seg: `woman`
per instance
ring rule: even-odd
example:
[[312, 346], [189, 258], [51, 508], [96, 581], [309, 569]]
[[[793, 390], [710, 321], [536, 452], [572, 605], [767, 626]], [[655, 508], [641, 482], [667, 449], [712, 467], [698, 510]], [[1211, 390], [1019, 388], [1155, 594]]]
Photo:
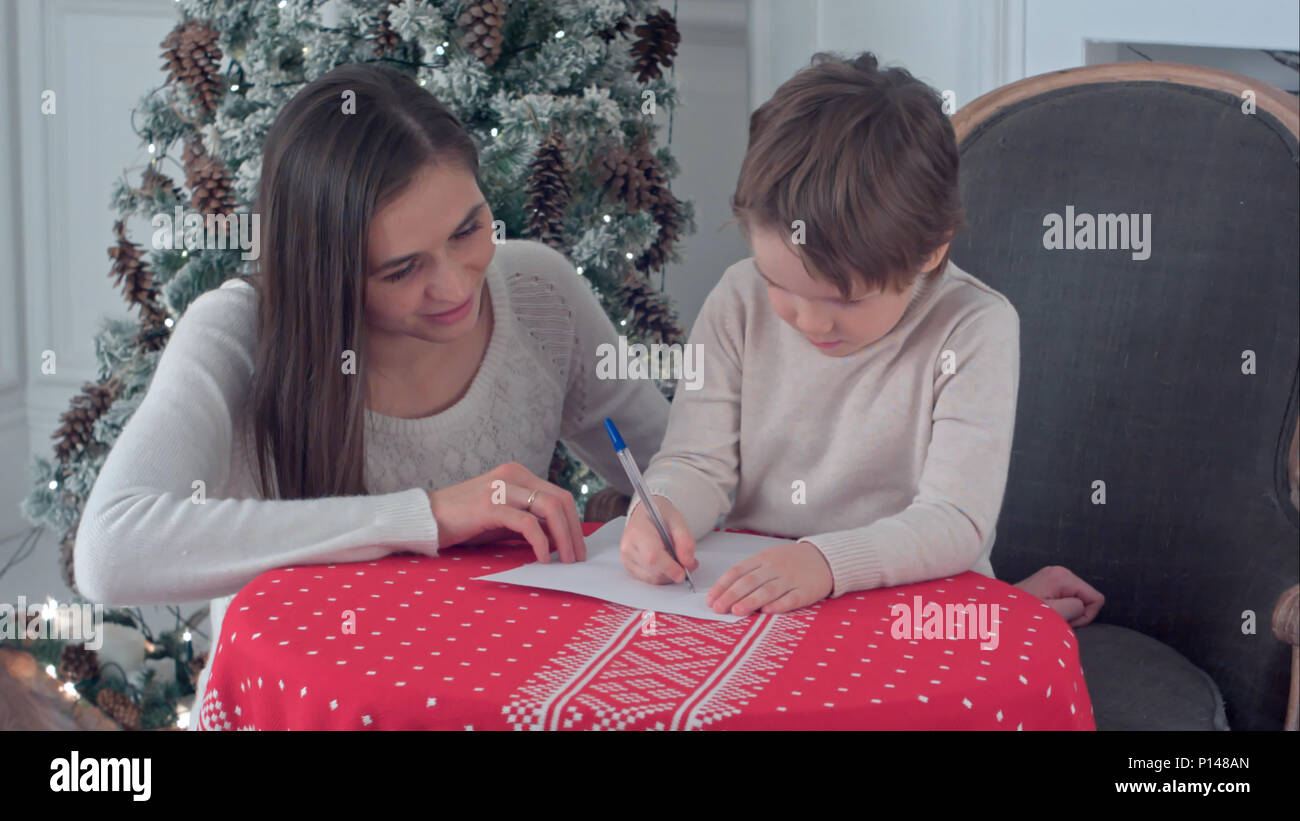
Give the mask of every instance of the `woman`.
[[[542, 479], [558, 438], [625, 495], [632, 491], [603, 429], [603, 418], [614, 418], [632, 449], [645, 459], [657, 450], [666, 429], [668, 402], [651, 381], [600, 380], [595, 376], [596, 346], [618, 338], [591, 289], [560, 253], [533, 241], [493, 242], [492, 213], [478, 185], [477, 150], [460, 121], [407, 74], [374, 64], [340, 66], [306, 86], [284, 107], [266, 137], [257, 209], [266, 228], [259, 274], [230, 280], [191, 303], [158, 363], [150, 388], [101, 469], [84, 509], [75, 545], [75, 573], [82, 594], [107, 604], [155, 604], [210, 599], [213, 643], [219, 639], [225, 608], [243, 586], [266, 570], [291, 565], [373, 560], [402, 549], [435, 556], [439, 548], [521, 535], [543, 562], [554, 548], [565, 562], [586, 559], [575, 502], [567, 491]], [[204, 668], [195, 704], [201, 706], [208, 670]]]

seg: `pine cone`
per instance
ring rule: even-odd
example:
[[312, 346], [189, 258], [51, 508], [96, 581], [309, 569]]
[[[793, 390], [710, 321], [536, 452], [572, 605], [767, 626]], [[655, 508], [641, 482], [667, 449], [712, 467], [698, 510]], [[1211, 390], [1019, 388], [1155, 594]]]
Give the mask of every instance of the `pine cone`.
[[191, 684], [196, 687], [198, 682], [199, 677], [207, 661], [207, 653], [206, 652], [195, 655], [187, 665], [187, 672], [189, 673]]
[[124, 221], [118, 220], [114, 225], [114, 232], [118, 242], [117, 246], [108, 249], [108, 254], [113, 262], [110, 274], [115, 280], [115, 287], [122, 287], [125, 279], [123, 291], [126, 300], [130, 305], [144, 306], [154, 302], [156, 298], [156, 287], [152, 273], [145, 263], [140, 246], [126, 239]]
[[645, 278], [631, 275], [624, 278], [618, 290], [618, 300], [632, 312], [632, 335], [652, 342], [660, 340], [668, 345], [682, 341], [684, 335], [663, 293], [656, 289]]
[[126, 730], [138, 730], [140, 726], [141, 714], [140, 708], [125, 694], [105, 687], [99, 691], [96, 697], [96, 705]]
[[487, 66], [492, 66], [499, 57], [503, 40], [502, 27], [504, 23], [505, 11], [503, 4], [498, 0], [471, 0], [456, 22], [464, 32], [458, 42], [463, 47], [472, 52]]
[[60, 566], [64, 582], [69, 588], [80, 595], [80, 592], [75, 583], [74, 560], [75, 537], [78, 529], [80, 518], [79, 513], [77, 522], [68, 530], [60, 544]]
[[625, 39], [630, 28], [630, 17], [626, 15], [621, 17], [609, 28], [598, 31], [597, 34], [604, 42], [609, 43], [616, 38], [621, 38]]
[[637, 147], [638, 165], [644, 169], [645, 187], [643, 197], [650, 199], [648, 208], [660, 230], [656, 240], [635, 263], [636, 268], [644, 273], [657, 269], [664, 265], [670, 256], [681, 232], [680, 203], [668, 188], [668, 181], [657, 158], [650, 150], [648, 144], [643, 142]]
[[401, 5], [402, 0], [388, 0], [388, 6], [380, 10], [375, 31], [375, 44], [374, 48], [376, 56], [382, 57], [394, 51], [402, 40], [389, 21], [391, 13], [391, 6]]
[[569, 184], [570, 170], [565, 156], [563, 139], [557, 134], [550, 134], [541, 144], [535, 158], [530, 166], [526, 226], [527, 236], [536, 238], [558, 250], [563, 250], [564, 217], [571, 195]]
[[172, 330], [166, 323], [169, 318], [168, 312], [156, 303], [151, 303], [142, 307], [141, 314], [141, 330], [136, 337], [136, 342], [146, 352], [158, 351], [164, 348]]
[[634, 57], [634, 68], [638, 81], [643, 84], [654, 78], [662, 77], [660, 66], [670, 67], [677, 52], [680, 36], [673, 16], [663, 8], [658, 11], [648, 16], [645, 23], [637, 26], [634, 30], [639, 39], [633, 44], [631, 51]]
[[651, 201], [646, 190], [646, 168], [641, 157], [620, 145], [614, 145], [600, 159], [597, 171], [597, 181], [612, 199], [626, 203], [629, 213], [634, 214], [648, 207]]
[[[164, 346], [171, 330], [165, 325], [169, 314], [158, 304], [159, 294], [152, 273], [143, 261], [140, 246], [127, 240], [123, 221], [117, 221], [113, 228], [119, 244], [107, 252], [114, 262], [110, 275], [115, 276], [115, 285], [121, 286], [125, 279], [124, 295], [128, 303], [139, 307], [143, 329], [137, 339], [146, 351], [157, 350]], [[159, 174], [160, 179], [169, 183], [166, 177]], [[155, 184], [163, 184], [158, 180], [150, 180]]]
[[553, 452], [548, 470], [548, 482], [563, 487], [563, 473], [566, 467], [566, 462], [561, 452], [559, 443], [558, 442]]
[[99, 671], [98, 657], [96, 652], [85, 647], [84, 644], [68, 643], [62, 648], [58, 669], [58, 678], [63, 681], [71, 682], [75, 684], [93, 678], [98, 675]]
[[160, 45], [164, 48], [162, 55], [166, 61], [163, 67], [168, 73], [167, 82], [179, 79], [186, 88], [191, 99], [204, 117], [209, 116], [214, 112], [225, 87], [220, 72], [222, 53], [218, 43], [218, 32], [206, 23], [192, 19], [177, 26]]
[[60, 415], [60, 426], [50, 438], [58, 440], [55, 446], [56, 458], [65, 465], [72, 459], [81, 455], [82, 451], [94, 444], [93, 424], [108, 408], [116, 398], [121, 384], [114, 378], [96, 383], [84, 383], [83, 393], [73, 398], [70, 409]]
[[155, 169], [154, 164], [150, 163], [146, 168], [142, 177], [142, 191], [149, 196], [157, 196], [161, 193], [165, 192], [167, 196], [179, 199], [183, 198], [183, 192], [175, 184], [173, 180]]
[[[235, 209], [234, 187], [232, 175], [223, 162], [207, 153], [200, 139], [192, 138], [187, 140], [183, 154], [183, 165], [186, 171], [186, 185], [193, 190], [192, 207], [204, 216], [215, 214], [231, 214]], [[231, 247], [231, 239], [227, 238], [227, 247]]]

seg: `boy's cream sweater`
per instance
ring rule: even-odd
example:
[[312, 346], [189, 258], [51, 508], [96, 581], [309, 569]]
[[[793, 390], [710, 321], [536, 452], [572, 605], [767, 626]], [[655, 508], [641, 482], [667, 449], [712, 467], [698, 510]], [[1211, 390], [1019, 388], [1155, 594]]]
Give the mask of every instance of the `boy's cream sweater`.
[[728, 268], [703, 305], [688, 341], [702, 345], [702, 386], [693, 392], [678, 384], [664, 441], [644, 477], [650, 493], [665, 496], [684, 516], [696, 540], [720, 524], [810, 542], [823, 553], [833, 573], [833, 597], [858, 590], [923, 581], [972, 570], [993, 577], [990, 555], [1008, 473], [1019, 378], [1019, 319], [1006, 297], [952, 264], [930, 281], [918, 280], [904, 314], [887, 335], [843, 359], [825, 356], [774, 313], [751, 257]]

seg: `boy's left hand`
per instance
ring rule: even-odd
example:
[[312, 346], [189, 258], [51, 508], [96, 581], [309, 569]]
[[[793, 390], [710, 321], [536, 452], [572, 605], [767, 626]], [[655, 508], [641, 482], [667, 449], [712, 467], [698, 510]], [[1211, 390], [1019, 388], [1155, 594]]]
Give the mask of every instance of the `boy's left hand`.
[[757, 610], [767, 613], [782, 613], [813, 604], [829, 596], [833, 589], [833, 579], [829, 565], [819, 549], [813, 543], [800, 541], [776, 545], [731, 567], [709, 591], [705, 601], [715, 612], [745, 615]]

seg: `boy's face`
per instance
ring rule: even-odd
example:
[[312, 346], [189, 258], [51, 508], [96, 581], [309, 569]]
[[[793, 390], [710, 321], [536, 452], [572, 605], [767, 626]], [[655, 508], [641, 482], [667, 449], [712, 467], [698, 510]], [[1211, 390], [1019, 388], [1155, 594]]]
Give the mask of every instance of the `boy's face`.
[[[845, 301], [831, 283], [812, 279], [799, 257], [785, 243], [781, 235], [768, 229], [751, 227], [750, 236], [756, 269], [766, 282], [768, 298], [776, 314], [804, 337], [809, 347], [827, 356], [842, 357], [852, 355], [889, 333], [901, 317], [913, 293], [914, 285], [899, 294], [874, 289], [870, 290], [860, 282], [854, 283], [850, 300]], [[924, 262], [922, 270], [932, 270], [947, 249], [945, 244]]]

